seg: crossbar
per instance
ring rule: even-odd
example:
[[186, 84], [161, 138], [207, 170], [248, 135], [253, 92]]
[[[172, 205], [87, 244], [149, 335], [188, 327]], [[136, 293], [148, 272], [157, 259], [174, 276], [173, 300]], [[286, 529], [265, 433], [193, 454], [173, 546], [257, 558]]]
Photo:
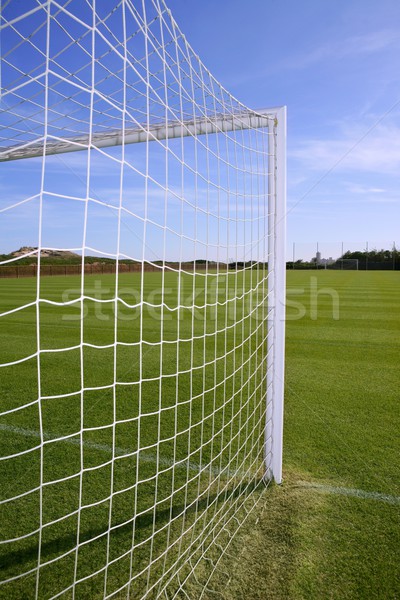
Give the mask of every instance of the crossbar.
[[49, 136], [47, 140], [43, 137], [35, 140], [4, 148], [0, 148], [0, 162], [66, 153], [84, 150], [89, 147], [101, 148], [153, 141], [209, 134], [222, 133], [251, 129], [265, 128], [275, 122], [275, 115], [273, 110], [264, 109], [256, 112], [244, 112], [227, 115], [220, 114], [212, 117], [204, 117], [181, 121], [171, 121], [166, 123], [153, 124], [149, 127], [142, 125], [132, 128], [127, 128], [123, 131], [119, 130], [113, 130], [106, 132], [94, 132], [91, 136], [87, 134], [64, 138], [53, 136]]

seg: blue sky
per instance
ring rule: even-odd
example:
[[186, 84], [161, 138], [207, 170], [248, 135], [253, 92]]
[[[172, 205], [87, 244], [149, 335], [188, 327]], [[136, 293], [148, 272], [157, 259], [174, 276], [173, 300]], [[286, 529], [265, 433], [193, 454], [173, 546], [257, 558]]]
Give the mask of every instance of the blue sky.
[[173, 0], [170, 5], [187, 36], [205, 64], [229, 91], [250, 107], [265, 107], [286, 104], [288, 108], [288, 253], [290, 258], [293, 241], [297, 246], [296, 252], [313, 252], [317, 241], [326, 255], [341, 248], [341, 240], [349, 249], [369, 241], [372, 245], [400, 243], [400, 3], [396, 0], [302, 0], [249, 0], [245, 3], [234, 0], [228, 2]]
[[[169, 0], [168, 5], [190, 44], [213, 75], [241, 102], [254, 109], [283, 105], [288, 106], [288, 260], [295, 242], [296, 258], [308, 258], [315, 254], [317, 241], [323, 256], [339, 256], [344, 242], [344, 250], [365, 247], [390, 247], [394, 240], [400, 247], [400, 4], [397, 0], [372, 1], [368, 0], [249, 0], [245, 3], [235, 0], [216, 2], [212, 0]], [[70, 199], [60, 200], [56, 207], [53, 196], [44, 197], [42, 246], [80, 247], [82, 238], [83, 207]], [[0, 252], [14, 251], [17, 241], [37, 246], [38, 216], [38, 198], [2, 214], [0, 226]], [[69, 186], [70, 196], [85, 197], [86, 160], [81, 152], [49, 159], [51, 174], [46, 181], [46, 190], [62, 195]], [[0, 172], [1, 202], [10, 204], [35, 195], [40, 184], [41, 159], [30, 159], [21, 175], [20, 160], [3, 167]], [[94, 199], [100, 194], [106, 195], [110, 204], [117, 204], [111, 190], [113, 183], [118, 189], [119, 167], [107, 168], [107, 179], [101, 157], [90, 181]], [[115, 220], [110, 227], [110, 209], [95, 203], [86, 243], [99, 246], [103, 222], [109, 224], [106, 237], [115, 238]], [[135, 214], [141, 210], [142, 184], [131, 172], [129, 182]], [[156, 244], [160, 231], [156, 226], [152, 234], [149, 228], [147, 243], [154, 239], [154, 260], [164, 251]], [[141, 232], [137, 232], [131, 253], [140, 255]], [[164, 194], [158, 189], [152, 194], [162, 202]], [[174, 198], [169, 198], [171, 219], [174, 214]], [[174, 241], [164, 238], [164, 247], [173, 246]], [[115, 247], [105, 244], [106, 251], [115, 252]], [[143, 154], [137, 157], [138, 165], [145, 160]], [[196, 256], [205, 252], [200, 243]], [[127, 234], [136, 227], [127, 223]], [[168, 218], [156, 214], [155, 221]]]

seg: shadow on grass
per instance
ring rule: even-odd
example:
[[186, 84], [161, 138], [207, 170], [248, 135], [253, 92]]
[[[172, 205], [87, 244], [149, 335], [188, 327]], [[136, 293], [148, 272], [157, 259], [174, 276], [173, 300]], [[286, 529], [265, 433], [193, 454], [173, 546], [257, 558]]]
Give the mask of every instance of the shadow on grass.
[[[154, 520], [154, 509], [149, 511], [134, 518], [129, 522], [120, 526], [113, 526], [113, 538], [117, 537], [122, 539], [128, 535], [132, 538], [132, 529], [145, 531], [153, 528], [155, 522], [160, 527], [172, 517], [175, 521], [199, 513], [204, 513], [208, 508], [213, 507], [213, 515], [218, 504], [225, 502], [231, 503], [240, 497], [246, 497], [265, 484], [263, 480], [258, 478], [246, 483], [241, 483], [235, 486], [217, 493], [210, 494], [203, 492], [199, 499], [187, 507], [183, 504], [177, 504], [162, 510], [157, 511]], [[56, 555], [62, 555], [76, 548], [76, 533], [72, 533], [41, 544], [41, 563], [47, 562]], [[8, 568], [31, 562], [36, 563], [38, 555], [38, 544], [30, 544], [29, 546], [3, 554], [0, 558], [0, 562], [3, 572]], [[100, 540], [108, 533], [103, 527], [93, 527], [80, 532], [80, 544], [94, 540]], [[182, 533], [181, 526], [178, 530]], [[26, 543], [26, 539], [21, 541]]]

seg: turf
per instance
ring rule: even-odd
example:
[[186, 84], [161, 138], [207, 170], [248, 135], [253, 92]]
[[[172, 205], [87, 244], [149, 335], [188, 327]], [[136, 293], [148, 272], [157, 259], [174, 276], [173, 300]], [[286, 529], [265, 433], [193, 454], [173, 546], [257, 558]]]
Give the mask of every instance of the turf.
[[[267, 492], [252, 524], [237, 540], [237, 545], [224, 564], [226, 574], [214, 586], [225, 600], [245, 597], [249, 599], [396, 599], [400, 597], [400, 461], [399, 358], [400, 352], [400, 272], [317, 272], [307, 271], [302, 273], [288, 272], [288, 298], [304, 304], [305, 314], [299, 319], [300, 306], [288, 306], [287, 320], [284, 455], [284, 483]], [[339, 318], [334, 318], [332, 297], [339, 299]], [[317, 315], [311, 315], [316, 290], [320, 292], [317, 298]]]
[[[251, 492], [259, 501], [248, 522], [232, 542], [210, 586], [226, 599], [242, 598], [399, 598], [399, 427], [400, 275], [396, 272], [288, 272], [284, 470], [284, 485]], [[43, 428], [50, 434], [69, 436], [77, 443], [49, 442], [46, 446], [44, 481], [70, 478], [46, 489], [58, 492], [46, 498], [44, 519], [50, 522], [70, 512], [73, 516], [46, 530], [48, 537], [41, 540], [46, 559], [59, 556], [73, 548], [76, 541], [76, 503], [79, 481], [74, 477], [81, 460], [78, 431], [83, 413], [86, 427], [84, 502], [93, 506], [82, 514], [82, 541], [91, 541], [110, 524], [122, 524], [108, 542], [115, 557], [132, 543], [132, 493], [121, 493], [126, 488], [134, 489], [138, 473], [134, 442], [147, 449], [140, 466], [141, 493], [134, 498], [141, 513], [136, 542], [144, 541], [133, 570], [143, 570], [142, 589], [147, 585], [146, 565], [166, 548], [169, 540], [161, 534], [153, 547], [146, 542], [153, 531], [173, 518], [179, 532], [184, 518], [192, 524], [215, 497], [214, 507], [222, 507], [228, 494], [217, 487], [202, 497], [214, 469], [231, 468], [237, 461], [251, 432], [262, 416], [262, 408], [256, 401], [238, 409], [245, 397], [252, 397], [264, 374], [256, 358], [264, 330], [258, 329], [256, 335], [243, 345], [253, 324], [243, 318], [245, 311], [229, 316], [224, 306], [217, 310], [222, 330], [229, 323], [228, 332], [193, 346], [183, 341], [163, 354], [163, 375], [173, 374], [178, 362], [186, 373], [178, 383], [184, 400], [189, 390], [215, 389], [192, 415], [183, 401], [179, 420], [160, 423], [152, 414], [159, 409], [159, 389], [151, 380], [159, 375], [160, 355], [152, 344], [162, 337], [171, 341], [204, 334], [204, 319], [183, 314], [180, 320], [173, 310], [141, 319], [126, 320], [121, 312], [116, 332], [108, 303], [97, 316], [93, 302], [88, 301], [83, 340], [97, 347], [85, 349], [84, 387], [103, 385], [102, 393], [88, 390], [82, 412], [80, 395], [72, 394], [81, 383], [79, 348], [42, 354], [42, 395], [71, 394], [43, 403]], [[37, 394], [37, 362], [35, 357], [15, 368], [2, 368], [2, 395], [6, 408], [31, 401], [32, 406], [13, 414], [2, 433], [7, 454], [31, 449], [38, 443], [39, 417], [34, 401]], [[166, 439], [157, 456], [182, 461], [192, 449], [191, 464], [183, 463], [182, 482], [189, 476], [194, 482], [161, 507], [157, 515], [147, 509], [154, 500], [155, 463], [148, 456], [155, 448], [158, 426]], [[36, 351], [36, 306], [3, 318], [2, 362], [17, 360]], [[74, 347], [81, 343], [80, 323], [73, 319], [79, 309], [42, 306], [41, 348]], [[15, 496], [36, 484], [40, 475], [39, 451], [25, 453], [13, 462], [13, 471], [2, 474]], [[125, 365], [119, 379], [135, 382], [138, 376], [149, 379], [141, 395], [149, 415], [140, 432], [131, 407], [139, 405], [135, 384], [118, 388], [117, 416], [109, 386], [114, 376], [114, 341], [117, 334], [120, 353], [116, 365]], [[6, 537], [22, 535], [32, 526], [32, 519], [20, 515], [38, 515], [37, 495], [12, 505], [2, 522]], [[34, 280], [2, 281], [0, 304], [2, 312], [36, 299]], [[188, 300], [194, 288], [198, 305], [205, 299], [205, 278], [186, 277], [180, 284], [173, 273], [165, 280], [170, 308], [177, 305], [179, 286]], [[43, 278], [40, 295], [56, 302], [80, 295], [80, 279]], [[30, 537], [7, 555], [7, 577], [37, 564], [37, 547]], [[63, 585], [73, 577], [74, 555], [66, 554], [61, 575], [56, 560], [41, 577], [41, 597], [53, 595], [55, 579]], [[82, 549], [77, 577], [83, 578], [105, 562], [106, 544], [102, 536]], [[111, 468], [106, 449], [114, 443], [121, 451], [113, 476], [121, 500], [109, 511]], [[81, 583], [77, 597], [102, 597], [104, 572]], [[8, 587], [7, 598], [29, 597], [36, 584], [35, 574]], [[121, 279], [120, 295], [134, 305], [140, 283]], [[262, 449], [252, 436], [252, 446], [247, 450], [249, 471], [261, 463]], [[231, 284], [248, 288], [251, 281], [233, 277], [212, 292], [222, 298]], [[109, 570], [111, 587], [133, 567], [127, 562]], [[112, 297], [115, 279], [105, 275], [100, 286], [105, 299]], [[160, 288], [160, 276], [152, 273], [145, 276], [147, 294]], [[211, 371], [196, 368], [211, 358], [228, 354], [228, 362], [218, 361]], [[176, 403], [173, 377], [169, 396], [166, 376], [162, 402]], [[206, 476], [199, 474], [196, 465], [217, 456]], [[188, 436], [186, 427], [197, 420], [204, 423]], [[193, 510], [183, 516], [178, 507], [193, 502]], [[123, 346], [137, 342], [141, 336], [145, 342], [139, 355], [135, 346]], [[200, 438], [204, 440], [203, 456], [194, 453]], [[159, 489], [170, 488], [167, 471]], [[199, 490], [204, 506], [193, 501]], [[235, 496], [252, 491], [236, 487]], [[253, 369], [245, 394], [240, 382], [247, 381]], [[223, 403], [233, 391], [234, 403]], [[109, 427], [116, 416], [121, 427]], [[94, 288], [94, 279], [87, 278], [88, 287]], [[126, 447], [132, 450], [130, 458], [123, 454]], [[198, 596], [194, 586], [190, 597]], [[204, 597], [216, 597], [207, 590]]]
[[[229, 516], [254, 487], [261, 487], [266, 378], [265, 305], [252, 314], [248, 303], [262, 299], [262, 273], [250, 271], [244, 274], [210, 275], [145, 273], [142, 280], [140, 273], [86, 278], [83, 307], [80, 302], [81, 280], [69, 277], [40, 278], [40, 304], [34, 304], [37, 293], [35, 279], [3, 280], [1, 304], [3, 334], [1, 344], [2, 366], [1, 392], [5, 414], [2, 423], [2, 456], [14, 456], [0, 462], [3, 499], [15, 498], [3, 505], [2, 538], [15, 541], [2, 546], [3, 574], [9, 581], [2, 589], [8, 598], [35, 598], [37, 581], [39, 597], [70, 596], [73, 584], [78, 598], [98, 598], [118, 593], [119, 588], [133, 576], [132, 586], [120, 592], [137, 598], [149, 590], [154, 597], [171, 578], [170, 589], [175, 587], [191, 570], [185, 563], [189, 550], [194, 562], [204, 553]], [[242, 296], [231, 312], [230, 298], [235, 288]], [[35, 570], [39, 558], [42, 565], [38, 581]], [[142, 294], [146, 304], [141, 311], [137, 305]], [[114, 303], [116, 285], [122, 302]], [[206, 301], [213, 306], [203, 309]]]

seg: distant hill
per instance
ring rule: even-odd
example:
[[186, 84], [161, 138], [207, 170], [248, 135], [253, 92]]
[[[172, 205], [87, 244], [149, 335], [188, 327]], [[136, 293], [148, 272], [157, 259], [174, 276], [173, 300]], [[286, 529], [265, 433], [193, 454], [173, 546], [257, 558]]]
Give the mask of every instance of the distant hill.
[[[65, 250], [42, 249], [40, 252], [41, 264], [46, 265], [67, 265], [81, 264], [82, 260], [82, 256], [71, 251]], [[24, 246], [8, 254], [0, 254], [0, 261], [6, 262], [9, 261], [14, 261], [17, 259], [18, 265], [26, 265], [37, 264], [38, 258], [38, 248], [36, 247]], [[115, 264], [115, 259], [106, 257], [90, 256], [85, 256], [85, 264], [90, 264], [101, 263], [106, 264], [110, 263]], [[134, 262], [132, 261], [119, 261], [122, 262]]]
[[[42, 265], [76, 265], [82, 263], [82, 255], [66, 250], [42, 249], [40, 255]], [[24, 246], [8, 254], [0, 254], [0, 262], [5, 262], [18, 263], [18, 265], [30, 265], [37, 264], [38, 260], [38, 247]], [[95, 265], [104, 264], [116, 264], [116, 258], [100, 256], [93, 256], [85, 255], [85, 264], [91, 264]], [[195, 264], [199, 267], [208, 263], [211, 268], [215, 268], [217, 263], [203, 259], [198, 259], [194, 261], [184, 261], [186, 265]], [[166, 262], [171, 265], [175, 265], [178, 269], [179, 262], [175, 261], [170, 261], [154, 260], [153, 263], [160, 266]], [[138, 264], [142, 261], [132, 259], [120, 258], [118, 262], [128, 264]]]
[[[69, 251], [63, 251], [47, 249], [42, 249], [40, 253], [41, 258], [53, 258], [66, 260], [77, 259], [81, 259], [81, 256], [73, 252]], [[16, 257], [23, 256], [29, 254], [31, 258], [32, 258], [38, 255], [38, 248], [34, 247], [24, 246], [10, 254], [11, 257]]]
[[[82, 262], [82, 255], [66, 250], [42, 249], [40, 252], [40, 259], [41, 265], [61, 265], [64, 267], [67, 265], [80, 265]], [[4, 262], [4, 267], [8, 268], [14, 264], [21, 266], [26, 265], [34, 265], [38, 263], [38, 247], [24, 246], [8, 254], [0, 254], [0, 262]], [[109, 257], [85, 255], [85, 265], [106, 265], [108, 264], [115, 265], [117, 259]], [[198, 259], [193, 261], [188, 260], [182, 263], [188, 268], [191, 265], [197, 265], [196, 268], [205, 268], [207, 264], [213, 269], [217, 267], [217, 263], [213, 261], [209, 261], [205, 259]], [[172, 261], [154, 260], [150, 262], [158, 266], [166, 264], [175, 268], [179, 268], [179, 261]], [[121, 258], [117, 261], [121, 264], [141, 264], [140, 260]], [[237, 263], [237, 268], [241, 268], [250, 266], [250, 263]], [[233, 268], [231, 264], [229, 268]]]

